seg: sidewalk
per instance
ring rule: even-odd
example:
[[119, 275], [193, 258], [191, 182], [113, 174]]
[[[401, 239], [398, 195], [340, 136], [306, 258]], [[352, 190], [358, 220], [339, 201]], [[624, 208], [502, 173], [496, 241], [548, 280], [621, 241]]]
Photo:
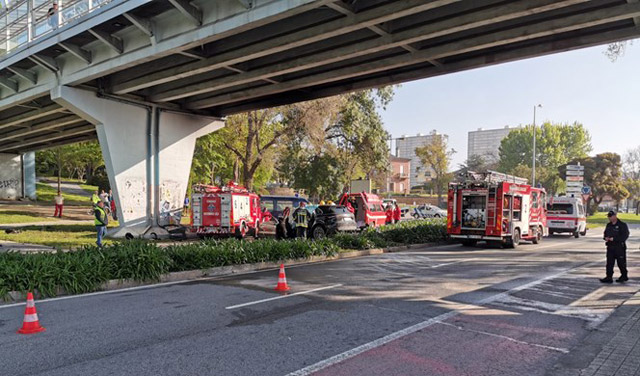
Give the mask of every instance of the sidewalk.
[[15, 229], [36, 226], [48, 226], [71, 225], [86, 225], [88, 224], [93, 225], [93, 222], [90, 220], [59, 220], [55, 221], [50, 221], [30, 222], [14, 224], [4, 224], [0, 225], [0, 230]]
[[568, 354], [562, 357], [554, 367], [546, 375], [552, 376], [627, 376], [640, 375], [640, 291], [614, 311], [608, 319], [590, 334]]

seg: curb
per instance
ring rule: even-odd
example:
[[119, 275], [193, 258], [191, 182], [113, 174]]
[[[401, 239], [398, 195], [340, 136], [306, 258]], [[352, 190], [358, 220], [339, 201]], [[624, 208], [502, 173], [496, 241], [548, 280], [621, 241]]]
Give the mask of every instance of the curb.
[[[417, 244], [384, 248], [377, 248], [366, 250], [358, 250], [342, 252], [335, 256], [314, 256], [304, 259], [299, 259], [285, 260], [281, 262], [266, 262], [225, 266], [215, 267], [203, 270], [194, 270], [168, 273], [161, 276], [158, 282], [149, 282], [130, 280], [110, 280], [101, 285], [97, 291], [112, 291], [134, 287], [147, 286], [151, 287], [157, 283], [178, 282], [183, 282], [206, 278], [221, 277], [233, 275], [237, 275], [273, 269], [278, 269], [282, 263], [288, 266], [310, 264], [321, 262], [340, 260], [389, 253], [393, 253], [417, 249], [429, 248], [442, 245], [448, 245], [445, 243], [424, 243]], [[11, 290], [8, 294], [12, 300], [2, 303], [0, 301], [0, 306], [7, 304], [17, 303], [26, 301], [26, 293]], [[63, 290], [59, 290], [55, 297], [66, 296], [70, 295]]]

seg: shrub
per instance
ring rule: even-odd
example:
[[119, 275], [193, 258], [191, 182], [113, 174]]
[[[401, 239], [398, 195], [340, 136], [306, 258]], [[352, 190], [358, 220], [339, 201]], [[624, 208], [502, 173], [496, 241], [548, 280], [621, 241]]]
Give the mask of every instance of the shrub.
[[208, 240], [194, 243], [173, 245], [163, 248], [154, 243], [139, 240], [120, 242], [101, 248], [94, 246], [85, 246], [72, 252], [24, 254], [10, 252], [0, 253], [0, 297], [7, 298], [10, 291], [36, 291], [43, 297], [55, 296], [61, 288], [71, 295], [99, 290], [102, 283], [112, 279], [130, 279], [138, 281], [157, 281], [164, 273], [203, 269], [220, 266], [265, 262], [276, 262], [292, 259], [308, 258], [312, 256], [334, 256], [341, 249], [353, 249], [357, 250], [386, 247], [391, 245], [436, 242], [446, 239], [446, 230], [443, 220], [422, 220], [406, 222], [365, 231], [359, 234], [341, 234], [331, 238], [314, 241], [299, 239], [278, 241], [273, 239], [266, 239], [254, 241], [224, 240]]

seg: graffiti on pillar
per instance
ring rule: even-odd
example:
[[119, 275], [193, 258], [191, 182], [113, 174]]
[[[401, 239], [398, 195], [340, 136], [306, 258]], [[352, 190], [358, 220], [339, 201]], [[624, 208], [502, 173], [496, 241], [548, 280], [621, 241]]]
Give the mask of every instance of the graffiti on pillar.
[[180, 224], [183, 208], [183, 199], [181, 196], [184, 191], [181, 184], [176, 181], [166, 180], [161, 183], [159, 190], [159, 203], [160, 207], [159, 212], [159, 217], [158, 221], [160, 225]]
[[141, 179], [127, 178], [124, 183], [123, 189], [119, 189], [118, 193], [119, 193], [121, 201], [121, 206], [125, 220], [129, 220], [146, 215], [146, 200], [147, 194], [145, 181]]
[[5, 180], [0, 180], [0, 189], [19, 189], [20, 183], [21, 182], [17, 179], [3, 179]]

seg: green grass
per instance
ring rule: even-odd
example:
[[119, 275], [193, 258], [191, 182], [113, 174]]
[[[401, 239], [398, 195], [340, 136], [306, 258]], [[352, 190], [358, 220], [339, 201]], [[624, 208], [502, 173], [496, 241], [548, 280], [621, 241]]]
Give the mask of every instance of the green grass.
[[[609, 221], [608, 217], [606, 212], [598, 212], [593, 215], [587, 218], [587, 224], [588, 228], [604, 227]], [[640, 216], [636, 215], [632, 213], [619, 213], [618, 216], [619, 219], [628, 224], [640, 224]]]
[[[95, 244], [96, 238], [96, 233], [95, 226], [90, 224], [84, 225], [57, 225], [53, 222], [51, 225], [41, 226], [33, 226], [21, 228], [19, 233], [14, 233], [8, 234], [3, 231], [0, 232], [0, 240], [4, 240], [16, 242], [43, 245], [63, 249], [76, 248], [83, 245], [91, 245]], [[104, 244], [112, 244], [114, 240], [105, 239]], [[109, 223], [109, 228], [117, 227], [117, 223]]]
[[44, 217], [40, 216], [36, 213], [32, 213], [24, 211], [12, 210], [0, 209], [0, 224], [15, 224], [35, 222], [54, 222], [58, 220], [58, 219], [51, 217]]
[[98, 187], [93, 185], [83, 184], [85, 183], [80, 183], [79, 186], [86, 191], [91, 194], [98, 190]]
[[[44, 202], [53, 204], [54, 200], [54, 196], [57, 195], [57, 189], [48, 185], [44, 183], [36, 183], [36, 190], [37, 198], [39, 202]], [[64, 202], [65, 205], [78, 206], [91, 206], [90, 198], [78, 195], [71, 194], [63, 192], [62, 193], [65, 201]]]

